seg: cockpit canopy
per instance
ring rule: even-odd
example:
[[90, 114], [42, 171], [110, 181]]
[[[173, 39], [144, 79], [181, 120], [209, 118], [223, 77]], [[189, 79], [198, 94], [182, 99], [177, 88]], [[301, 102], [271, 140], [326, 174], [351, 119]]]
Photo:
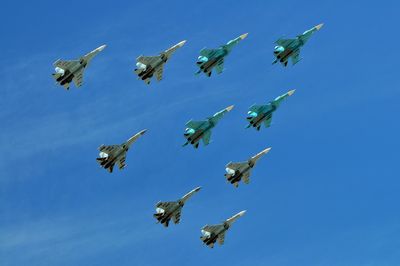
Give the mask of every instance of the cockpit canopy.
[[100, 158], [108, 158], [109, 156], [110, 155], [104, 152], [100, 152], [99, 155]]
[[207, 62], [209, 59], [205, 56], [199, 56], [197, 60], [197, 64], [201, 64]]
[[140, 62], [137, 62], [136, 65], [138, 69], [140, 69], [145, 70], [147, 66], [144, 64]]
[[210, 237], [211, 233], [207, 231], [203, 230], [201, 230], [202, 235], [206, 237]]
[[248, 113], [248, 117], [257, 117], [258, 115], [258, 113], [253, 111], [249, 111]]
[[156, 213], [161, 214], [165, 213], [165, 210], [159, 207], [157, 208], [156, 209]]
[[234, 175], [235, 174], [235, 170], [232, 169], [228, 167], [225, 169], [228, 174]]
[[56, 67], [55, 70], [55, 72], [60, 74], [63, 75], [64, 75], [65, 71], [65, 70], [58, 67]]
[[278, 46], [280, 45], [276, 46], [275, 45], [274, 52], [276, 54], [283, 52], [285, 49], [283, 46]]
[[186, 128], [185, 130], [185, 134], [189, 135], [190, 134], [194, 134], [195, 133], [195, 129], [191, 128]]

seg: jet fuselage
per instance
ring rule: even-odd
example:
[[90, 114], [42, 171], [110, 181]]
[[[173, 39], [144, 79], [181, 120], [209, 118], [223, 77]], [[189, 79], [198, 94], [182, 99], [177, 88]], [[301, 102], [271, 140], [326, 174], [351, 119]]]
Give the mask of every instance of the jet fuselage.
[[211, 72], [214, 67], [219, 64], [220, 60], [222, 60], [223, 59], [225, 55], [220, 55], [218, 56], [209, 58], [206, 62], [200, 64], [200, 68], [204, 73], [208, 73]]
[[126, 146], [128, 145], [121, 145], [121, 146], [115, 149], [109, 153], [107, 153], [107, 150], [103, 150], [100, 152], [103, 152], [107, 154], [108, 156], [104, 158], [100, 162], [101, 166], [102, 166], [106, 169], [107, 169], [115, 165], [115, 164], [120, 158], [122, 156], [128, 151], [129, 147]]
[[247, 162], [246, 162], [244, 167], [241, 167], [241, 169], [234, 171], [236, 172], [232, 175], [233, 174], [225, 174], [227, 178], [227, 180], [232, 184], [237, 183], [242, 180], [243, 175], [244, 175], [250, 172], [254, 165], [252, 165]]
[[183, 203], [176, 203], [173, 207], [163, 211], [165, 212], [163, 213], [158, 213], [154, 214], [154, 217], [162, 224], [166, 224], [164, 225], [168, 226], [169, 222], [176, 212], [181, 209], [184, 205]]
[[[302, 46], [303, 46], [303, 42], [299, 40], [297, 44], [290, 45], [285, 48], [284, 49], [282, 52], [275, 53], [275, 55], [280, 62], [283, 63], [287, 62], [292, 55], [297, 53]], [[282, 46], [277, 46], [280, 47]]]
[[63, 69], [64, 71], [64, 73], [59, 77], [55, 80], [61, 85], [70, 84], [75, 76], [74, 74], [80, 71], [85, 68], [87, 64], [82, 60], [81, 61], [72, 67], [67, 69]]
[[206, 244], [208, 246], [213, 246], [216, 242], [220, 234], [221, 234], [227, 231], [229, 228], [230, 227], [228, 223], [226, 222], [224, 222], [224, 223], [220, 225], [220, 230], [219, 230], [216, 232], [210, 232], [210, 235], [208, 236], [202, 236], [201, 239], [205, 245]]
[[147, 65], [146, 64], [146, 68], [137, 75], [143, 80], [149, 79], [153, 77], [155, 72], [156, 71], [158, 67], [160, 67], [168, 61], [168, 57], [162, 54], [158, 60], [155, 63]]
[[204, 128], [195, 129], [195, 133], [192, 134], [187, 136], [187, 139], [190, 143], [191, 144], [195, 145], [200, 141], [204, 134], [205, 133], [210, 130], [216, 125], [210, 121], [208, 123], [209, 125], [203, 129]]
[[250, 121], [249, 122], [252, 126], [257, 128], [260, 127], [261, 123], [265, 120], [269, 119], [272, 115], [272, 114], [277, 108], [275, 105], [271, 104], [270, 105], [270, 109], [267, 111], [257, 115], [256, 117], [252, 117]]

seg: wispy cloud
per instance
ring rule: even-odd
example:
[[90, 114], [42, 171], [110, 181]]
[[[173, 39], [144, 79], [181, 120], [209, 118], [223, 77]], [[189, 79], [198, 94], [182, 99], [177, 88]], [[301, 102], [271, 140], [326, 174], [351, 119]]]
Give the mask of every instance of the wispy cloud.
[[105, 252], [111, 252], [116, 251], [125, 247], [134, 247], [141, 243], [145, 243], [151, 240], [158, 236], [153, 232], [155, 227], [151, 224], [145, 223], [132, 215], [128, 216], [122, 213], [114, 213], [115, 217], [122, 215], [123, 218], [117, 219], [107, 215], [85, 214], [75, 215], [70, 216], [64, 215], [60, 217], [50, 217], [26, 222], [4, 227], [0, 229], [0, 250], [2, 265], [10, 266], [31, 265], [70, 265], [82, 259], [88, 259]]

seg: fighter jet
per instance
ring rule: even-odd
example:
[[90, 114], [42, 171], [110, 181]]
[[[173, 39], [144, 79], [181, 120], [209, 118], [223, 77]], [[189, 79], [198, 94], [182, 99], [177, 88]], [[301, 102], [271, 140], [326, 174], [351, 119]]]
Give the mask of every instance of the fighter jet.
[[83, 75], [84, 71], [94, 57], [106, 47], [106, 45], [102, 45], [79, 59], [75, 60], [66, 61], [59, 59], [53, 63], [56, 73], [52, 74], [54, 79], [62, 86], [67, 90], [69, 90], [70, 84], [73, 81], [77, 87], [81, 87], [83, 82]]
[[170, 202], [158, 202], [156, 206], [156, 212], [153, 216], [161, 223], [167, 228], [172, 217], [174, 223], [177, 224], [180, 222], [181, 214], [182, 209], [187, 200], [195, 193], [199, 191], [202, 187], [198, 187], [186, 194], [180, 199], [176, 201]]
[[300, 55], [300, 50], [302, 46], [306, 43], [313, 33], [321, 29], [324, 24], [319, 24], [311, 29], [304, 32], [303, 34], [299, 35], [294, 39], [285, 39], [281, 38], [276, 41], [276, 45], [274, 49], [274, 55], [276, 59], [273, 64], [277, 63], [278, 61], [286, 67], [288, 63], [290, 57], [292, 61], [292, 65], [296, 64], [301, 60]]
[[233, 40], [230, 40], [227, 44], [223, 45], [216, 49], [210, 49], [204, 48], [200, 51], [200, 55], [196, 63], [200, 69], [196, 74], [203, 72], [209, 77], [210, 77], [212, 73], [212, 69], [215, 68], [217, 74], [222, 74], [224, 67], [224, 58], [230, 53], [234, 46], [247, 37], [248, 33], [246, 33], [241, 35], [237, 38]]
[[184, 137], [188, 140], [183, 146], [190, 144], [192, 144], [195, 148], [199, 148], [199, 143], [202, 138], [204, 145], [208, 145], [210, 143], [211, 135], [211, 130], [215, 127], [218, 122], [224, 115], [226, 113], [232, 110], [234, 106], [232, 105], [214, 114], [213, 116], [201, 121], [195, 121], [191, 120], [186, 123], [187, 128], [185, 130]]
[[110, 145], [108, 146], [102, 145], [98, 148], [100, 152], [99, 154], [99, 158], [96, 159], [102, 168], [107, 169], [111, 174], [114, 166], [117, 162], [120, 170], [126, 167], [125, 161], [126, 159], [126, 154], [132, 144], [141, 136], [147, 131], [143, 130], [130, 138], [125, 142], [119, 145]]
[[176, 50], [181, 47], [187, 42], [184, 40], [175, 45], [168, 49], [162, 52], [157, 56], [145, 56], [141, 55], [135, 60], [137, 61], [136, 66], [137, 68], [133, 71], [138, 75], [138, 79], [142, 79], [146, 84], [150, 84], [151, 79], [155, 73], [157, 81], [163, 80], [163, 73], [164, 65], [169, 59]]
[[283, 100], [292, 95], [295, 91], [296, 90], [292, 90], [280, 96], [279, 96], [274, 100], [270, 102], [265, 105], [257, 105], [255, 104], [250, 107], [248, 113], [247, 119], [249, 122], [249, 126], [248, 124], [247, 128], [252, 127], [250, 126], [257, 128], [255, 129], [260, 130], [262, 122], [263, 123], [264, 122], [265, 127], [270, 127], [272, 119], [272, 115], [277, 109]]
[[225, 176], [228, 182], [232, 184], [237, 188], [240, 181], [241, 181], [242, 179], [245, 184], [249, 184], [250, 180], [249, 178], [251, 173], [251, 171], [259, 159], [265, 154], [269, 152], [271, 148], [267, 148], [249, 159], [248, 161], [241, 162], [237, 162], [235, 163], [231, 162], [226, 165], [226, 172]]
[[228, 219], [222, 223], [221, 224], [213, 225], [207, 225], [203, 227], [201, 231], [202, 235], [200, 238], [203, 242], [203, 243], [212, 248], [213, 248], [217, 240], [220, 245], [224, 245], [225, 234], [227, 230], [231, 227], [232, 223], [245, 214], [246, 211], [242, 211]]

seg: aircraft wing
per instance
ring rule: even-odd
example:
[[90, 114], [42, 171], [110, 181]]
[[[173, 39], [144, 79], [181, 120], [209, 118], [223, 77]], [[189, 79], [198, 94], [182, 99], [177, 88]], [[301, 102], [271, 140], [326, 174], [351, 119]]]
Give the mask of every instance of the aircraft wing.
[[119, 169], [121, 169], [125, 168], [126, 164], [125, 163], [126, 157], [126, 153], [119, 159], [118, 163], [119, 167]]
[[249, 111], [257, 113], [259, 113], [261, 109], [262, 110], [264, 107], [264, 105], [252, 105], [249, 109]]
[[106, 154], [110, 154], [110, 152], [114, 151], [114, 150], [119, 148], [119, 145], [107, 145], [109, 146], [102, 145], [102, 147], [101, 145], [99, 149], [101, 152], [105, 152]]
[[264, 123], [265, 127], [270, 127], [272, 120], [272, 112], [266, 119], [265, 121], [264, 119]]
[[75, 83], [76, 87], [81, 87], [83, 82], [83, 76], [84, 70], [82, 67], [82, 69], [74, 74], [73, 82]]
[[210, 49], [204, 48], [200, 51], [200, 55], [203, 56], [207, 57], [208, 58], [213, 55], [216, 51], [216, 49]]
[[276, 44], [283, 47], [287, 47], [288, 46], [294, 42], [298, 41], [296, 40], [298, 39], [278, 39], [276, 42]]
[[202, 228], [202, 230], [206, 231], [210, 233], [216, 233], [224, 226], [220, 224], [221, 225], [208, 225]]
[[179, 210], [177, 210], [173, 216], [172, 218], [174, 223], [177, 224], [179, 224], [181, 216], [181, 209]]
[[225, 234], [226, 230], [225, 232], [220, 233], [218, 236], [217, 240], [220, 245], [223, 245], [224, 244]]
[[224, 60], [225, 59], [221, 58], [218, 63], [215, 67], [215, 68], [217, 72], [217, 74], [221, 74], [223, 72], [224, 68]]
[[204, 123], [208, 123], [209, 122], [205, 120], [201, 121], [196, 121], [190, 120], [190, 121], [186, 123], [186, 126], [190, 128], [197, 129], [201, 127]]
[[68, 69], [72, 67], [77, 64], [79, 64], [79, 61], [77, 60], [63, 61], [65, 60], [57, 60], [53, 65], [55, 66], [53, 67], [58, 67], [64, 70]]
[[204, 145], [208, 145], [210, 143], [211, 137], [211, 130], [209, 130], [204, 133], [203, 134], [202, 140], [203, 140]]
[[161, 57], [157, 56], [139, 56], [137, 59], [137, 61], [145, 65], [150, 65], [155, 61]]
[[298, 63], [301, 59], [300, 55], [300, 51], [299, 49], [291, 55], [292, 65], [294, 65]]
[[245, 184], [249, 184], [250, 181], [249, 176], [250, 176], [249, 173], [246, 173], [246, 174], [242, 176], [242, 179]]
[[155, 72], [157, 80], [158, 81], [162, 80], [163, 76], [163, 74], [164, 64], [161, 64], [156, 70]]
[[176, 202], [159, 202], [156, 207], [166, 210], [167, 210], [172, 207], [175, 203]]
[[235, 171], [240, 169], [240, 167], [244, 164], [242, 163], [234, 163], [230, 162], [230, 163], [226, 165], [226, 167], [231, 169]]
[[113, 172], [113, 168], [115, 164], [112, 164], [108, 169], [109, 173], [112, 173]]

